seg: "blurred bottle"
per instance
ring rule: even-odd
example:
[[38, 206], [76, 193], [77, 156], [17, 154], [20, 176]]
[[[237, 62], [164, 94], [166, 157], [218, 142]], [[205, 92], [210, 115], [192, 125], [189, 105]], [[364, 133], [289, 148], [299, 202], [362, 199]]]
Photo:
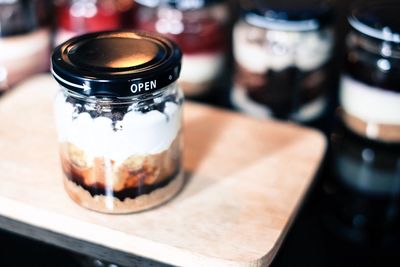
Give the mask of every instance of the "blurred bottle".
[[46, 3], [39, 0], [10, 0], [6, 1], [0, 1], [0, 92], [3, 92], [16, 84], [34, 74], [48, 70], [49, 66], [50, 42], [50, 31], [48, 26], [46, 17], [41, 15], [39, 12]]
[[58, 45], [67, 40], [75, 36], [90, 32], [109, 30], [113, 30], [129, 26], [129, 19], [130, 19], [134, 4], [134, 0], [59, 0], [55, 2], [57, 19], [56, 26], [57, 26], [55, 40], [55, 44]]
[[135, 26], [137, 29], [164, 34], [179, 44], [183, 52], [182, 69], [180, 77], [180, 83], [186, 96], [190, 98], [204, 99], [211, 95], [217, 94], [221, 88], [229, 86], [229, 73], [227, 65], [227, 58], [229, 51], [229, 40], [230, 32], [229, 28], [230, 16], [229, 8], [227, 2], [223, 0], [137, 0], [138, 8], [135, 17], [136, 21]]
[[336, 77], [334, 69], [333, 56], [334, 38], [332, 8], [325, 0], [304, 0], [296, 1], [274, 0], [258, 1], [254, 0], [245, 2], [242, 19], [234, 26], [233, 41], [233, 48], [236, 65], [235, 79], [231, 94], [232, 103], [239, 111], [261, 118], [275, 117], [275, 118], [311, 124], [326, 115], [332, 90], [336, 85]]
[[370, 1], [368, 2], [359, 2], [353, 9], [348, 19], [351, 29], [347, 39], [347, 47], [346, 68], [341, 80], [339, 120], [337, 130], [332, 136], [331, 170], [332, 178], [325, 186], [332, 213], [327, 222], [346, 238], [369, 244], [389, 244], [400, 240], [400, 67], [400, 21], [398, 17], [400, 13], [400, 1]]

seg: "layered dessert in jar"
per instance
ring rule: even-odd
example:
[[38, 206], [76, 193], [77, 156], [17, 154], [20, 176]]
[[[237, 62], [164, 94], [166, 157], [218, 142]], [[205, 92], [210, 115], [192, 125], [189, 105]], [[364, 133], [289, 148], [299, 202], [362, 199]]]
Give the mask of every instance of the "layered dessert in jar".
[[[370, 139], [375, 139], [387, 142], [400, 142], [400, 72], [399, 68], [400, 62], [400, 24], [396, 19], [399, 8], [396, 2], [384, 1], [382, 4], [375, 3], [372, 8], [362, 7], [355, 9], [348, 20], [352, 30], [347, 39], [347, 49], [345, 71], [342, 75], [339, 98], [344, 121], [355, 132]], [[372, 10], [380, 15], [370, 15]]]
[[338, 113], [337, 129], [332, 135], [331, 172], [332, 176], [327, 192], [328, 198], [332, 207], [332, 215], [330, 221], [335, 223], [340, 230], [348, 236], [364, 244], [368, 242], [375, 245], [379, 242], [386, 243], [400, 240], [400, 210], [398, 206], [398, 200], [400, 196], [400, 74], [398, 66], [400, 62], [400, 25], [397, 19], [400, 11], [400, 4], [396, 1], [359, 2], [353, 7], [348, 19], [351, 30], [347, 38], [346, 67], [341, 80], [339, 99], [341, 107]]
[[142, 30], [160, 33], [167, 36], [177, 42], [181, 47], [183, 54], [183, 59], [182, 70], [179, 82], [186, 96], [193, 98], [204, 97], [212, 91], [223, 87], [226, 82], [226, 65], [229, 36], [228, 24], [229, 20], [229, 12], [227, 4], [222, 0], [189, 1], [185, 0], [154, 1], [148, 0], [137, 0], [137, 13], [135, 16], [135, 27]]
[[86, 33], [100, 31], [120, 29], [129, 26], [129, 19], [133, 12], [134, 0], [62, 0], [55, 2], [56, 20], [57, 29], [55, 38], [55, 42], [57, 45], [75, 36]]
[[50, 54], [50, 32], [48, 28], [37, 12], [37, 8], [41, 6], [39, 0], [33, 1], [23, 1], [16, 0], [12, 1], [6, 1], [0, 2], [0, 48], [2, 52], [0, 54], [0, 92], [8, 89], [24, 79], [34, 74], [48, 70], [49, 66], [48, 58]]
[[110, 213], [123, 213], [139, 211], [156, 206], [172, 198], [180, 189], [183, 183], [181, 156], [182, 148], [182, 109], [183, 95], [176, 81], [180, 73], [181, 55], [179, 48], [172, 42], [160, 36], [131, 32], [104, 32], [85, 35], [68, 41], [56, 49], [52, 58], [54, 78], [61, 84], [61, 90], [55, 101], [55, 109], [65, 187], [71, 198], [80, 205], [93, 210]]
[[334, 36], [331, 26], [332, 8], [324, 1], [310, 0], [292, 2], [280, 1], [271, 1], [257, 5], [244, 11], [243, 18], [235, 25], [233, 35], [233, 50], [236, 69], [234, 83], [231, 93], [231, 99], [234, 106], [241, 111], [259, 118], [273, 117], [286, 120], [292, 120], [306, 123], [317, 119], [323, 115], [327, 108], [329, 91], [334, 84], [332, 56], [333, 52]]

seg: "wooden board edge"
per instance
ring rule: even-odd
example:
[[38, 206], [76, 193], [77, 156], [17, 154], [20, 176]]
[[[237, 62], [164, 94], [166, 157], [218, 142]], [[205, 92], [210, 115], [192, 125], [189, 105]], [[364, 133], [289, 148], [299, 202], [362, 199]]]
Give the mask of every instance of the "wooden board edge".
[[[51, 232], [74, 239], [104, 247], [114, 251], [118, 251], [146, 259], [176, 266], [188, 266], [188, 263], [195, 267], [205, 266], [228, 267], [238, 267], [249, 266], [234, 261], [219, 259], [204, 255], [194, 253], [183, 248], [175, 247], [148, 240], [135, 236], [128, 235], [113, 229], [80, 221], [80, 220], [48, 212], [37, 208], [33, 209], [25, 204], [5, 198], [0, 196], [0, 216], [25, 224], [29, 219], [29, 225], [42, 230]], [[95, 235], [99, 232], [107, 233], [110, 238], [99, 237]], [[156, 251], [155, 255], [162, 257], [157, 258], [147, 252], [149, 251]], [[135, 245], [136, 241], [140, 240], [140, 245]], [[63, 222], [63, 227], [59, 228], [60, 222]], [[55, 245], [60, 245], [53, 242], [51, 243]], [[46, 239], [36, 237], [36, 239]], [[136, 246], [136, 250], [131, 248]], [[106, 244], [104, 240], [109, 241]], [[75, 250], [70, 247], [69, 250]]]

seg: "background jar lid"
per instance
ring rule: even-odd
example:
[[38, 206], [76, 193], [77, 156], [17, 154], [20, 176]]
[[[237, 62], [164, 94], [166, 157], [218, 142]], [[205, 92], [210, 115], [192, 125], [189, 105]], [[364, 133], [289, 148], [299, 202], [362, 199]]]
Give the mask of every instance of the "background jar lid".
[[260, 0], [254, 1], [251, 6], [245, 8], [244, 18], [248, 23], [258, 27], [281, 31], [307, 31], [316, 30], [332, 22], [333, 16], [333, 9], [329, 2], [324, 0], [271, 0], [265, 1]]
[[136, 0], [136, 2], [142, 5], [149, 7], [156, 7], [162, 5], [167, 5], [172, 7], [183, 11], [188, 10], [195, 10], [203, 8], [207, 6], [220, 3], [225, 2], [225, 0]]
[[219, 3], [224, 2], [224, 0], [167, 0], [168, 5], [169, 5], [180, 10], [194, 10], [204, 8], [204, 7]]
[[69, 40], [56, 48], [52, 56], [52, 73], [56, 80], [63, 86], [70, 90], [86, 96], [113, 97], [126, 97], [155, 92], [176, 81], [179, 76], [181, 64], [181, 51], [175, 43], [159, 35], [140, 32], [124, 31], [111, 31], [107, 32], [100, 32], [83, 35]]
[[400, 43], [400, 2], [397, 0], [377, 0], [373, 1], [361, 1], [357, 2], [348, 18], [349, 24], [357, 31], [365, 35], [385, 41], [397, 43]]

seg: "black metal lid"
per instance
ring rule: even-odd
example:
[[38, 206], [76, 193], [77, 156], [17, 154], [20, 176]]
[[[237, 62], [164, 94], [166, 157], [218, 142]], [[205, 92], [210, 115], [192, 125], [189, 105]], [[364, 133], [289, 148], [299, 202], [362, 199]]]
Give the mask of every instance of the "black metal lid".
[[32, 31], [38, 27], [38, 19], [35, 7], [36, 1], [28, 0], [0, 0], [0, 36], [3, 37], [10, 36], [27, 33]]
[[140, 32], [124, 31], [110, 31], [87, 34], [71, 39], [55, 49], [52, 56], [52, 72], [55, 79], [63, 86], [73, 91], [86, 96], [127, 97], [148, 93], [152, 93], [165, 87], [178, 79], [181, 65], [181, 51], [175, 43], [159, 35]]
[[400, 43], [400, 2], [396, 0], [391, 0], [387, 1], [383, 0], [378, 0], [374, 1], [360, 1], [355, 4], [350, 15], [347, 17], [350, 24], [354, 29], [363, 34], [374, 38], [389, 42]]
[[226, 0], [136, 0], [136, 2], [145, 6], [154, 7], [164, 4], [183, 11], [186, 10], [193, 10], [200, 9], [207, 6], [223, 2]]
[[333, 16], [333, 9], [329, 2], [325, 0], [270, 0], [262, 1], [260, 0], [252, 2], [252, 5], [244, 12], [244, 19], [249, 23], [256, 26], [274, 30], [289, 31], [307, 31], [316, 30], [332, 22]]

